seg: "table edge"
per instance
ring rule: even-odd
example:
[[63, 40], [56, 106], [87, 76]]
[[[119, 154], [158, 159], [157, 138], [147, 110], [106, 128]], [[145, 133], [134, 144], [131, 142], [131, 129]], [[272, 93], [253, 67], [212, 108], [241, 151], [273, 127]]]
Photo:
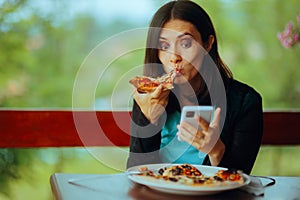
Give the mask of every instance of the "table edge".
[[51, 188], [53, 195], [54, 199], [58, 200], [62, 199], [61, 191], [60, 191], [58, 186], [59, 184], [57, 178], [57, 173], [55, 173], [51, 175], [50, 178], [50, 182]]

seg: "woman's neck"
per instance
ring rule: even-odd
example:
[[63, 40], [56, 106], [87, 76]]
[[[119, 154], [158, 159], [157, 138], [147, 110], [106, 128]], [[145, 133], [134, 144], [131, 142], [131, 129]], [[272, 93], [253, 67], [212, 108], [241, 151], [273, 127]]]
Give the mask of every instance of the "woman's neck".
[[177, 88], [175, 93], [179, 101], [182, 106], [187, 105], [193, 105], [198, 104], [198, 100], [197, 96], [200, 94], [202, 86], [202, 79], [198, 75], [193, 78], [193, 79], [186, 83], [182, 84], [178, 84], [176, 88]]

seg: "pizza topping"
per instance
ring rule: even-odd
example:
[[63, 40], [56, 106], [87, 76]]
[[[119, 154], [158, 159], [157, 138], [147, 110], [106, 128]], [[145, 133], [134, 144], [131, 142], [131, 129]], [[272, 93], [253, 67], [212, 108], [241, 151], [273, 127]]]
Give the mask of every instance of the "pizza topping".
[[141, 167], [138, 169], [138, 171], [143, 172], [149, 171], [149, 169], [145, 166]]
[[169, 177], [169, 180], [175, 182], [176, 182], [178, 181], [179, 180], [173, 177]]
[[188, 164], [181, 164], [183, 165], [178, 165], [167, 168], [168, 167], [162, 168], [158, 171], [160, 175], [167, 176], [200, 176], [202, 175], [200, 171], [196, 168]]
[[189, 164], [183, 164], [179, 165], [175, 165], [159, 169], [157, 174], [151, 171], [147, 171], [147, 173], [138, 174], [141, 176], [145, 176], [157, 179], [161, 179], [165, 181], [176, 182], [182, 184], [195, 186], [199, 185], [206, 186], [217, 186], [227, 184], [235, 183], [242, 184], [244, 181], [243, 177], [239, 171], [230, 169], [228, 170], [221, 170], [217, 171], [214, 175], [208, 176], [203, 174], [195, 167]]
[[161, 169], [160, 168], [158, 172], [161, 176], [164, 172], [164, 169], [162, 168]]
[[148, 92], [152, 92], [160, 85], [164, 86], [163, 87], [163, 90], [169, 90], [173, 88], [173, 79], [174, 79], [176, 75], [175, 71], [171, 71], [171, 72], [164, 75], [160, 77], [155, 78], [144, 76], [137, 76], [129, 81], [130, 83], [136, 87], [138, 91], [143, 93]]
[[242, 178], [240, 173], [238, 173], [238, 171], [234, 169], [230, 169], [226, 170], [221, 170], [215, 175], [221, 178], [222, 179], [232, 181], [238, 181]]

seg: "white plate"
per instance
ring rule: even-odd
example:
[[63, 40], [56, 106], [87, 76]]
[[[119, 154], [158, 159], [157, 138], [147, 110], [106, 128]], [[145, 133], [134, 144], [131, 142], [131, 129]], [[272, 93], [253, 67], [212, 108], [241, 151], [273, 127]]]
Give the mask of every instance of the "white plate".
[[[158, 179], [154, 179], [150, 177], [145, 176], [141, 176], [130, 174], [130, 172], [137, 172], [140, 167], [144, 167], [146, 166], [149, 170], [153, 171], [157, 171], [159, 169], [168, 166], [179, 165], [181, 164], [172, 164], [165, 163], [161, 164], [142, 165], [129, 168], [127, 171], [129, 174], [128, 178], [134, 182], [147, 186], [150, 188], [163, 192], [175, 194], [194, 195], [206, 195], [215, 194], [224, 191], [239, 188], [246, 185], [250, 183], [250, 178], [246, 174], [242, 174], [244, 179], [245, 180], [243, 184], [235, 183], [237, 184], [230, 184], [222, 186], [191, 186], [187, 185], [179, 184], [175, 182], [168, 182], [164, 180]], [[202, 173], [207, 176], [213, 175], [219, 170], [226, 170], [227, 168], [209, 166], [201, 165], [193, 165]]]

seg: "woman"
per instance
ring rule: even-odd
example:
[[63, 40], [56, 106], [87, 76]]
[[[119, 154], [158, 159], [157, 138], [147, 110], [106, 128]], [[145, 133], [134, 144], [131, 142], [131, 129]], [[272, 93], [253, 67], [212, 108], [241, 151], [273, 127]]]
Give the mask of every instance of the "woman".
[[[144, 65], [144, 75], [154, 77], [177, 71], [174, 80], [174, 89], [165, 91], [161, 85], [152, 93], [141, 94], [135, 91], [133, 95], [134, 101], [132, 116], [130, 146], [130, 154], [128, 160], [127, 167], [137, 165], [163, 162], [200, 164], [240, 169], [246, 173], [250, 173], [256, 158], [261, 142], [263, 121], [261, 96], [252, 88], [234, 79], [230, 70], [223, 62], [220, 57], [218, 51], [217, 37], [212, 23], [207, 13], [198, 5], [190, 1], [172, 1], [161, 7], [154, 15], [148, 33]], [[187, 105], [210, 105], [217, 106], [211, 124], [199, 117], [199, 129], [195, 129], [188, 123], [180, 123], [180, 115], [182, 108]]]

